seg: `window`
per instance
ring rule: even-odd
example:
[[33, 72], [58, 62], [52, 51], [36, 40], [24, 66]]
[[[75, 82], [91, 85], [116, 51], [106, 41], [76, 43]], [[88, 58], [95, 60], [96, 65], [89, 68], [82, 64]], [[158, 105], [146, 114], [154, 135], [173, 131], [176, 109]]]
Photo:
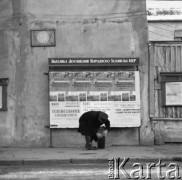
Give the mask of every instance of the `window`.
[[175, 30], [174, 33], [174, 40], [177, 41], [182, 41], [182, 30]]
[[161, 74], [162, 88], [162, 102], [163, 106], [182, 106], [182, 73], [179, 72], [169, 73], [162, 72]]
[[7, 92], [8, 78], [0, 78], [0, 111], [6, 111], [7, 109]]

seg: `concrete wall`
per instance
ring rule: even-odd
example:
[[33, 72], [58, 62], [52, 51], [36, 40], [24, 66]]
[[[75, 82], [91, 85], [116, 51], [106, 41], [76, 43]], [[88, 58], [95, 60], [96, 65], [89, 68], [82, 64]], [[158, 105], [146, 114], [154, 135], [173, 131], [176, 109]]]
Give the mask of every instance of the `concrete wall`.
[[[153, 144], [153, 136], [148, 115], [148, 48], [147, 44], [148, 36], [146, 14], [146, 4], [145, 0], [136, 1], [130, 0], [124, 0], [120, 1], [116, 0], [101, 0], [97, 1], [89, 0], [12, 0], [0, 0], [0, 46], [0, 78], [8, 77], [10, 81], [8, 87], [8, 111], [0, 111], [0, 146], [17, 147], [45, 147], [49, 146], [49, 131], [44, 126], [49, 124], [48, 101], [48, 78], [44, 74], [48, 69], [48, 58], [53, 57], [140, 57], [140, 63], [139, 68], [141, 80], [141, 116], [142, 126], [140, 130], [142, 144]], [[56, 29], [56, 47], [39, 47], [35, 48], [30, 46], [30, 29], [44, 29], [46, 28]], [[78, 134], [76, 129], [62, 129], [53, 132], [53, 145], [65, 147], [76, 146], [83, 146], [85, 139]], [[116, 145], [128, 144], [133, 145], [138, 144], [138, 133], [136, 129], [128, 129], [113, 129], [107, 138], [107, 145], [118, 144]]]

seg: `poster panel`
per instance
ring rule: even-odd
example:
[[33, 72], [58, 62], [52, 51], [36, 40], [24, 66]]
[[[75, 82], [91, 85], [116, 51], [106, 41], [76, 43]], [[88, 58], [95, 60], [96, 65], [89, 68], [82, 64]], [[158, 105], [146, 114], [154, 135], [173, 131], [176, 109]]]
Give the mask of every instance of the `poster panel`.
[[109, 116], [109, 119], [111, 123], [111, 127], [137, 127], [141, 125], [140, 118], [140, 98], [139, 71], [123, 71], [91, 72], [92, 71], [84, 72], [57, 72], [53, 71], [49, 73], [49, 88], [50, 122], [51, 127], [66, 128], [73, 128], [78, 127], [79, 118], [83, 113], [91, 110], [102, 111], [106, 112]]

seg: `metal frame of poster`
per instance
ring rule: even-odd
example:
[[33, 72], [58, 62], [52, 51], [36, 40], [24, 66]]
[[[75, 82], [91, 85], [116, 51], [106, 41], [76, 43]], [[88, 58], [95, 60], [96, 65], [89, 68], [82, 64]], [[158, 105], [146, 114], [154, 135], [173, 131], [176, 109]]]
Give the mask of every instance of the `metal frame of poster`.
[[91, 110], [102, 111], [106, 112], [109, 116], [109, 119], [111, 123], [111, 127], [138, 127], [141, 125], [140, 110], [140, 90], [139, 75], [139, 71], [78, 71], [73, 72], [63, 71], [49, 71], [49, 99], [50, 121], [50, 128], [77, 128], [79, 124], [79, 118], [83, 113]]

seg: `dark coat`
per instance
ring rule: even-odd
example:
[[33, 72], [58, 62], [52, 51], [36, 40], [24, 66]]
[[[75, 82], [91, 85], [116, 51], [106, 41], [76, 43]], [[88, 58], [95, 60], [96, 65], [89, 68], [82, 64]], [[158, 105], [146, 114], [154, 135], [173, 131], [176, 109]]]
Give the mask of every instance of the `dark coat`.
[[[83, 114], [82, 115], [79, 120], [79, 124], [78, 133], [79, 131], [82, 135], [89, 136], [93, 136], [97, 133], [99, 128], [103, 123], [99, 121], [98, 117], [100, 112], [101, 111], [89, 111]], [[109, 130], [110, 126], [110, 121], [108, 120], [106, 120], [104, 124], [105, 124], [107, 130]]]

